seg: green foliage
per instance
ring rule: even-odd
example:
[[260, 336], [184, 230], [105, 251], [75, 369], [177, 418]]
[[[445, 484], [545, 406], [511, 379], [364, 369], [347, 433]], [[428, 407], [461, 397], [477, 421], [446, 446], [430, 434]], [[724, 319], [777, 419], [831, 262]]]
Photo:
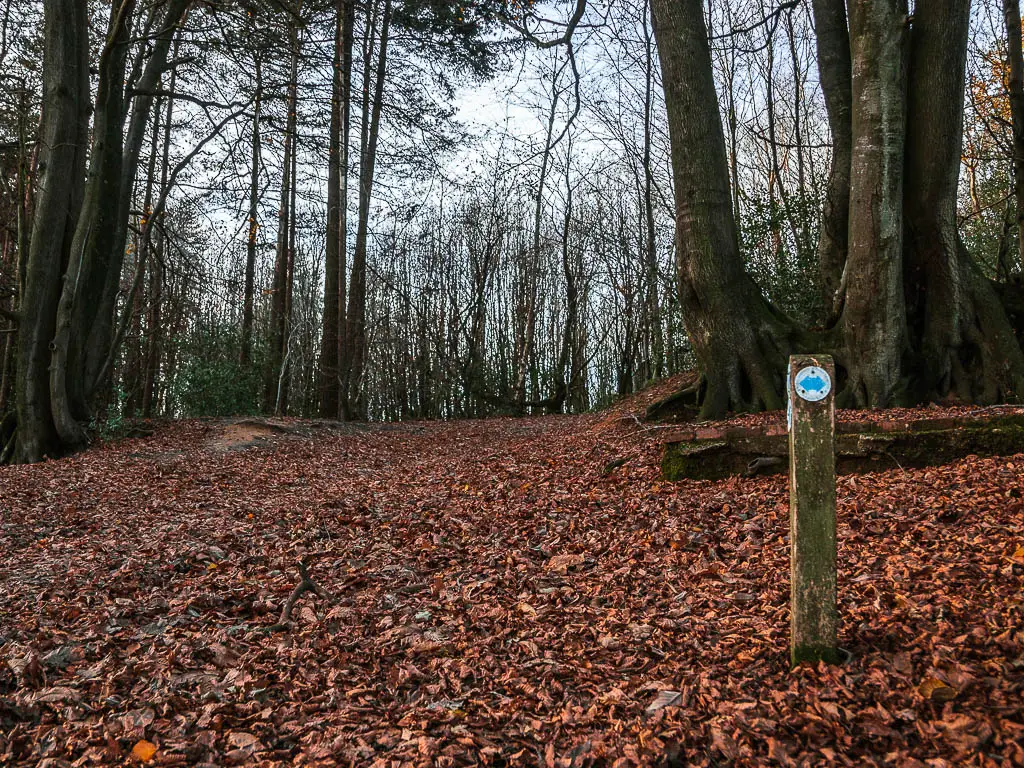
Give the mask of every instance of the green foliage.
[[504, 12], [507, 3], [502, 0], [466, 0], [456, 3], [445, 0], [406, 0], [395, 7], [394, 22], [397, 27], [411, 33], [408, 41], [418, 53], [429, 60], [440, 57], [459, 70], [467, 70], [478, 76], [489, 76], [492, 72], [496, 50], [493, 37], [487, 34], [494, 26], [499, 14]]
[[248, 415], [259, 413], [260, 367], [256, 362], [244, 367], [239, 363], [240, 335], [238, 330], [227, 325], [216, 324], [198, 326], [186, 339], [180, 341], [179, 354], [181, 358], [181, 366], [178, 374], [170, 385], [168, 394], [174, 415], [184, 417]]
[[111, 440], [123, 437], [129, 432], [129, 426], [125, 414], [125, 405], [128, 398], [128, 393], [122, 385], [118, 384], [114, 389], [111, 402], [102, 416], [96, 418], [90, 425], [90, 430], [104, 440]]

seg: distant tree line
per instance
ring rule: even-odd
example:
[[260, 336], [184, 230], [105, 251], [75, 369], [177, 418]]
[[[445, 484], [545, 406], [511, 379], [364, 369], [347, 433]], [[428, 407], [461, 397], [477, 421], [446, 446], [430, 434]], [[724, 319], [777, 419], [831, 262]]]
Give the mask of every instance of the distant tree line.
[[[1018, 0], [877, 1], [587, 0], [552, 2], [397, 0], [113, 0], [0, 1], [0, 461], [34, 461], [72, 451], [108, 423], [126, 418], [262, 412], [350, 419], [442, 418], [585, 411], [665, 375], [697, 367], [698, 383], [652, 408], [651, 414], [699, 413], [705, 417], [782, 406], [785, 359], [795, 351], [829, 351], [837, 357], [841, 404], [873, 407], [941, 400], [991, 402], [1018, 399], [1024, 380], [1021, 222], [1024, 218], [1024, 81]], [[507, 86], [512, 120], [466, 113], [473, 83]]]

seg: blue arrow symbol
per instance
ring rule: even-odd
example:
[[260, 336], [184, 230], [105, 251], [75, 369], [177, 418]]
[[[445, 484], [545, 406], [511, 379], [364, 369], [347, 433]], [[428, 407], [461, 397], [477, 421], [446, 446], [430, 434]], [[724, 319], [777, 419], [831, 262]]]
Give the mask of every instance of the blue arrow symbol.
[[824, 389], [827, 385], [826, 381], [816, 375], [810, 375], [798, 383], [805, 391], [815, 393]]

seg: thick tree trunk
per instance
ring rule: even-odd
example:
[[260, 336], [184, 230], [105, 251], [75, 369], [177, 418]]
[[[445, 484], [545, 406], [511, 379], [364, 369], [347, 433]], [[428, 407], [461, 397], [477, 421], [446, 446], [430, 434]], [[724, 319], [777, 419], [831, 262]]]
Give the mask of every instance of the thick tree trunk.
[[850, 4], [850, 27], [852, 58], [852, 127], [854, 140], [851, 164], [849, 247], [845, 276], [845, 302], [841, 323], [844, 338], [847, 401], [861, 407], [886, 407], [894, 401], [900, 381], [902, 356], [906, 348], [906, 328], [902, 276], [902, 236], [903, 158], [905, 127], [905, 109], [907, 18], [905, 0], [856, 0]]
[[18, 427], [16, 460], [32, 463], [62, 450], [52, 416], [50, 392], [50, 346], [56, 331], [56, 315], [61, 292], [60, 277], [68, 261], [74, 231], [81, 208], [88, 134], [88, 29], [86, 0], [46, 0], [44, 4], [44, 74], [43, 119], [40, 131], [40, 183], [22, 293], [16, 395]]
[[63, 442], [71, 447], [87, 441], [83, 423], [89, 419], [88, 373], [83, 339], [93, 332], [94, 310], [101, 303], [108, 272], [116, 262], [119, 273], [123, 253], [114, 258], [116, 220], [121, 188], [123, 136], [123, 92], [135, 0], [123, 0], [112, 7], [106, 42], [100, 55], [89, 169], [82, 210], [77, 224], [57, 314], [57, 324], [50, 371], [51, 404], [55, 426]]
[[[956, 211], [963, 128], [963, 99], [971, 0], [930, 0], [916, 10], [913, 26], [909, 77], [904, 208], [907, 234], [904, 274], [909, 331], [913, 342], [908, 369], [913, 401], [932, 400], [950, 396], [969, 402], [1001, 402], [1024, 393], [1024, 357], [999, 301], [988, 281], [978, 272], [962, 244], [957, 230]], [[1020, 16], [1015, 21], [1019, 47]]]
[[338, 235], [339, 256], [338, 261], [338, 323], [336, 352], [338, 387], [336, 417], [340, 418], [345, 415], [346, 392], [344, 388], [346, 370], [347, 316], [347, 287], [349, 211], [349, 181], [351, 169], [351, 136], [353, 105], [352, 85], [354, 60], [356, 2], [346, 1], [343, 35], [343, 58], [342, 105], [340, 147], [340, 175]]
[[[279, 415], [287, 415], [289, 410], [292, 378], [292, 355], [293, 345], [297, 343], [296, 338], [294, 302], [295, 270], [297, 247], [297, 207], [298, 135], [297, 126], [292, 132], [291, 171], [290, 199], [288, 207], [289, 213], [287, 244], [287, 267], [285, 301], [284, 363], [281, 370], [278, 388], [278, 400], [275, 412]], [[293, 106], [297, 113], [298, 105], [297, 96]], [[297, 89], [297, 78], [294, 82]]]
[[342, 115], [344, 24], [347, 2], [338, 0], [336, 10], [331, 112], [328, 147], [327, 210], [325, 258], [324, 305], [318, 377], [320, 417], [328, 418], [337, 417], [339, 407], [338, 342], [339, 320], [339, 295], [341, 235], [340, 222], [340, 139]]
[[[72, 446], [86, 440], [82, 423], [92, 415], [93, 401], [112, 368], [108, 363], [115, 345], [115, 314], [126, 243], [131, 199], [153, 96], [160, 80], [177, 23], [188, 5], [188, 0], [172, 0], [165, 11], [156, 40], [134, 94], [125, 90], [135, 0], [123, 0], [112, 7], [108, 35], [100, 56], [90, 167], [82, 213], [78, 222], [58, 313], [51, 366], [51, 393], [55, 424], [64, 441]], [[134, 103], [129, 123], [127, 105]]]
[[849, 206], [850, 200], [850, 168], [852, 151], [851, 96], [851, 71], [850, 42], [845, 0], [813, 0], [812, 7], [816, 31], [819, 77], [825, 101], [832, 143], [832, 163], [822, 213], [818, 246], [818, 256], [823, 304], [828, 324], [833, 324], [841, 311], [841, 284], [848, 251]]
[[698, 392], [703, 417], [716, 417], [730, 411], [782, 408], [784, 372], [791, 347], [792, 325], [769, 305], [743, 268], [729, 188], [729, 172], [712, 71], [708, 39], [701, 0], [652, 0], [654, 27], [662, 68], [671, 143], [676, 199], [676, 265], [679, 293], [685, 326], [702, 371], [704, 381]]
[[1016, 202], [1016, 214], [1018, 233], [1018, 250], [1020, 262], [1024, 266], [1024, 52], [1022, 52], [1022, 26], [1019, 0], [1003, 0], [1004, 19], [1007, 37], [1008, 91], [1011, 113], [1013, 144], [1014, 195]]

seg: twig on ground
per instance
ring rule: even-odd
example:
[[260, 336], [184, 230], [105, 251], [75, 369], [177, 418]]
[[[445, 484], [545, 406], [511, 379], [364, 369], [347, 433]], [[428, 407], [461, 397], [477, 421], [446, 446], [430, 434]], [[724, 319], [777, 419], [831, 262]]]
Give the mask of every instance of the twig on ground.
[[308, 574], [309, 557], [304, 557], [298, 564], [300, 580], [283, 606], [279, 621], [270, 627], [270, 631], [280, 631], [289, 629], [294, 626], [291, 616], [297, 602], [305, 592], [311, 591], [323, 599], [331, 603], [335, 602], [335, 598]]

